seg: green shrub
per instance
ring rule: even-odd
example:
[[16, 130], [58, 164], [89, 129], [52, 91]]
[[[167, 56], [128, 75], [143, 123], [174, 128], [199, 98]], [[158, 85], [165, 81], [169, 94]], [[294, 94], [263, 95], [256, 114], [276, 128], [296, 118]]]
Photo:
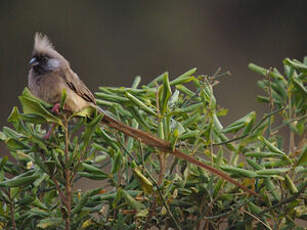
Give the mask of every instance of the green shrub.
[[[96, 94], [98, 103], [114, 118], [130, 126], [153, 134], [168, 142], [173, 150], [178, 149], [205, 164], [225, 172], [246, 187], [256, 192], [259, 196], [248, 193], [228, 181], [193, 164], [175, 157], [171, 154], [144, 144], [139, 140], [127, 136], [105, 125], [101, 127], [100, 122], [103, 117], [89, 110], [76, 114], [70, 115], [63, 112], [57, 116], [50, 113], [51, 106], [34, 97], [26, 88], [19, 98], [23, 108], [22, 113], [15, 106], [8, 120], [13, 127], [4, 127], [0, 134], [0, 138], [6, 145], [14, 161], [2, 156], [0, 164], [0, 229], [146, 229], [154, 226], [160, 229], [219, 229], [223, 227], [229, 229], [304, 229], [296, 225], [298, 219], [306, 220], [306, 167], [307, 155], [306, 132], [307, 59], [302, 63], [295, 60], [285, 59], [283, 75], [275, 68], [265, 69], [250, 63], [249, 68], [264, 77], [258, 83], [266, 95], [257, 97], [259, 101], [268, 104], [268, 111], [257, 121], [255, 112], [251, 112], [226, 127], [222, 125], [219, 119], [227, 114], [227, 110], [218, 105], [213, 93], [213, 88], [224, 74], [218, 72], [213, 76], [195, 75], [196, 69], [192, 69], [171, 81], [167, 73], [163, 73], [147, 85], [139, 86], [140, 77], [136, 77], [130, 88], [100, 87]], [[84, 178], [101, 184], [94, 189], [82, 190], [76, 188], [76, 183]], [[56, 125], [53, 133], [49, 140], [43, 138], [46, 132], [45, 123], [52, 123]], [[281, 130], [286, 131], [288, 135], [281, 135]], [[65, 100], [65, 94], [63, 94], [62, 106]]]

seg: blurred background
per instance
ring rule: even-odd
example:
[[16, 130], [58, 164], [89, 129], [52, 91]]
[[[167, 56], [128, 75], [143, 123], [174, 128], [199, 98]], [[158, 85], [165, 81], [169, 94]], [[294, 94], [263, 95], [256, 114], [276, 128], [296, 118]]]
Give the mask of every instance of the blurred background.
[[267, 67], [274, 66], [281, 68], [281, 62], [286, 57], [301, 59], [307, 54], [307, 32], [306, 28], [307, 18], [307, 1], [261, 1], [257, 0], [183, 1], [104, 1], [100, 0], [84, 1], [36, 1], [32, 0], [24, 1], [0, 0], [0, 25], [2, 32], [0, 38], [0, 126], [6, 125], [6, 120], [13, 106], [19, 104], [17, 97], [27, 84], [28, 63], [32, 50], [34, 33], [38, 31], [47, 34], [53, 42], [59, 52], [69, 60], [74, 70], [93, 92], [101, 85], [114, 86], [129, 86], [136, 75], [141, 75], [143, 85], [164, 71], [169, 71], [171, 79], [193, 67], [197, 67], [200, 74], [213, 74], [219, 66], [225, 71], [232, 71], [232, 77], [222, 78], [222, 82], [215, 88], [217, 99], [220, 105], [229, 109], [229, 115], [224, 119], [225, 125], [252, 110], [258, 111], [258, 120], [264, 110], [263, 105], [256, 103], [256, 95], [261, 93], [256, 84], [258, 75], [248, 70], [247, 65], [251, 62]]

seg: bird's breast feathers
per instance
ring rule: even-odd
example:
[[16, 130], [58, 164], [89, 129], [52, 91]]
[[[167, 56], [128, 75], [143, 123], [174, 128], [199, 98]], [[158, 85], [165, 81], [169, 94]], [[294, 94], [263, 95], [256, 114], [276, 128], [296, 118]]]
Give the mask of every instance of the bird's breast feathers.
[[81, 110], [89, 106], [89, 103], [86, 101], [70, 88], [69, 88], [67, 84], [61, 75], [54, 72], [48, 73], [43, 75], [29, 78], [29, 87], [31, 91], [34, 95], [51, 104], [55, 104], [60, 102], [62, 94], [65, 88], [67, 95], [65, 106], [65, 110], [66, 109], [72, 112], [76, 112]]

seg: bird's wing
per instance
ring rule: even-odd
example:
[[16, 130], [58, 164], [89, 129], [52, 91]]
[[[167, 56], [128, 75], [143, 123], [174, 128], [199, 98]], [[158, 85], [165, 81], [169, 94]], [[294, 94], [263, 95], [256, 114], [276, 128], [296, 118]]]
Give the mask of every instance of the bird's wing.
[[76, 73], [75, 73], [71, 70], [67, 69], [62, 75], [66, 83], [69, 87], [71, 89], [78, 95], [84, 99], [85, 100], [94, 104], [96, 104], [96, 101], [94, 96], [92, 93], [80, 79]]

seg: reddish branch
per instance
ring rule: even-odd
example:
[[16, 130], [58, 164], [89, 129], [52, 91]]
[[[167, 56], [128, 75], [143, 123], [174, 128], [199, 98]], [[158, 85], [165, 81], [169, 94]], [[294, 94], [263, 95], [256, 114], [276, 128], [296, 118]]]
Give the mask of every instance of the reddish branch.
[[178, 158], [185, 160], [200, 167], [205, 169], [214, 174], [219, 176], [225, 180], [235, 185], [240, 188], [244, 191], [254, 196], [261, 197], [255, 191], [251, 190], [238, 182], [225, 173], [202, 162], [190, 156], [185, 154], [178, 149], [172, 150], [170, 143], [154, 136], [141, 130], [133, 128], [124, 124], [121, 122], [117, 121], [109, 116], [105, 114], [103, 114], [102, 122], [110, 127], [122, 132], [129, 136], [133, 137], [150, 146], [158, 148], [160, 151], [172, 154]]
[[68, 122], [66, 117], [64, 117], [65, 121], [65, 163], [65, 177], [66, 181], [65, 185], [66, 195], [66, 200], [67, 216], [65, 220], [66, 224], [65, 230], [70, 230], [71, 220], [70, 222], [71, 216], [71, 199], [72, 194], [71, 177], [71, 172], [69, 168], [70, 166], [68, 165], [69, 159], [69, 148], [68, 150], [69, 144], [69, 139], [68, 126]]

